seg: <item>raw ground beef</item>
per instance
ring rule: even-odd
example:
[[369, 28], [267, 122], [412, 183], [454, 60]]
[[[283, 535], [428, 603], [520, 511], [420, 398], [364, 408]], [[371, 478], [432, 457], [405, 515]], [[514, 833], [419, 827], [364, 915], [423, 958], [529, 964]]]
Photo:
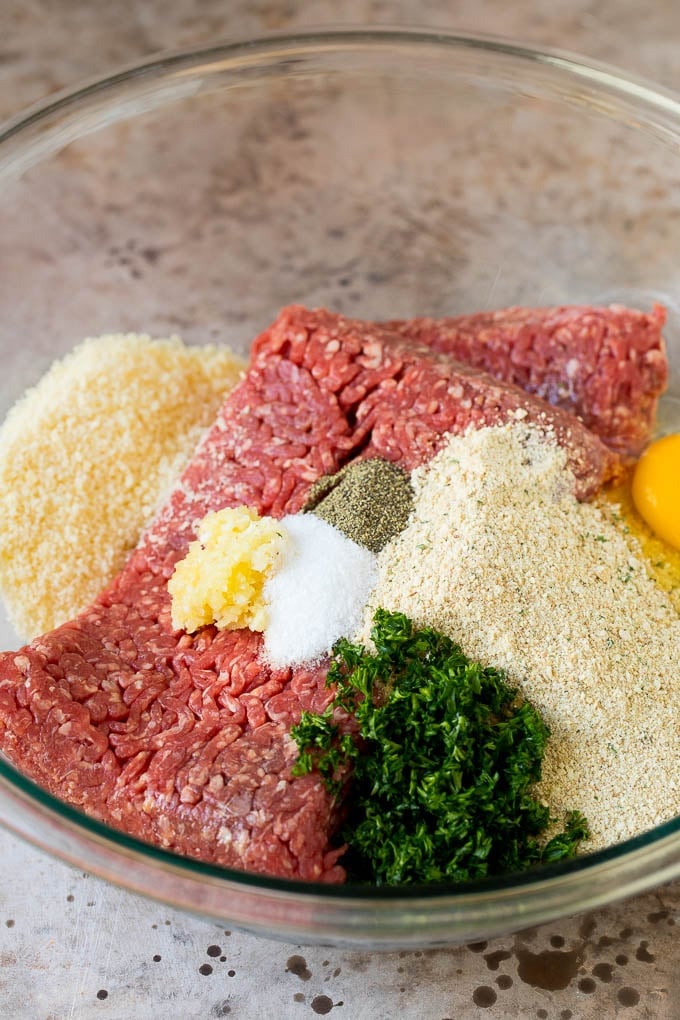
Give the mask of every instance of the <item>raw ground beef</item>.
[[571, 415], [380, 327], [294, 307], [284, 310], [272, 327], [256, 340], [246, 378], [232, 393], [170, 498], [116, 580], [79, 617], [16, 652], [0, 654], [0, 750], [47, 790], [120, 829], [178, 852], [249, 871], [330, 882], [342, 881], [344, 873], [330, 841], [337, 822], [332, 801], [315, 775], [293, 778], [289, 772], [297, 753], [288, 731], [303, 709], [322, 711], [331, 697], [324, 687], [325, 667], [271, 670], [258, 659], [262, 636], [248, 631], [220, 632], [208, 627], [194, 636], [172, 630], [167, 581], [194, 534], [194, 525], [208, 510], [247, 504], [275, 517], [300, 510], [312, 482], [356, 456], [388, 458], [410, 469], [431, 459], [445, 432], [508, 421], [514, 414], [552, 430], [566, 449], [580, 497], [588, 497], [617, 469], [617, 457]]
[[659, 396], [667, 385], [668, 368], [661, 331], [666, 320], [665, 308], [656, 304], [649, 314], [615, 305], [597, 308], [578, 306], [536, 309], [514, 308], [444, 319], [421, 318], [389, 324], [406, 336], [518, 386], [580, 416], [584, 423], [616, 452], [637, 457], [650, 437]]

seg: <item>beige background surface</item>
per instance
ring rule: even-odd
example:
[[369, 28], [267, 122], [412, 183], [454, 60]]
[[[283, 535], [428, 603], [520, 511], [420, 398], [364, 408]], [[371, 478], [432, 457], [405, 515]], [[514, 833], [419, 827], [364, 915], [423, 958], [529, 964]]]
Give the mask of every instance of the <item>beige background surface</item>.
[[[327, 1014], [351, 1020], [362, 1018], [530, 1017], [567, 1019], [601, 1016], [680, 1018], [680, 946], [676, 924], [680, 911], [680, 882], [617, 906], [513, 936], [450, 950], [380, 955], [298, 947], [254, 938], [170, 910], [123, 892], [65, 866], [0, 831], [0, 1016], [4, 1018], [176, 1017], [301, 1018]], [[516, 3], [364, 0], [294, 2], [290, 0], [194, 0], [103, 3], [84, 0], [0, 1], [0, 117], [9, 116], [48, 93], [156, 51], [295, 26], [336, 23], [402, 23], [491, 32], [565, 48], [614, 63], [680, 90], [680, 5], [664, 0], [649, 5], [639, 0], [575, 0], [571, 3], [520, 0]]]

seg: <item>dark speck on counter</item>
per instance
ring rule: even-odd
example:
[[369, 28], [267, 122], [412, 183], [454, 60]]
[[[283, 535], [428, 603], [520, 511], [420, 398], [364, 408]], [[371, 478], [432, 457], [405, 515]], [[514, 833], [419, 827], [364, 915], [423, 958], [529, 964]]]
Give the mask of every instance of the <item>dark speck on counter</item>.
[[618, 990], [617, 997], [619, 1003], [625, 1007], [632, 1007], [637, 1005], [640, 1000], [640, 993], [632, 987], [624, 986]]
[[326, 1015], [333, 1009], [334, 1003], [327, 995], [318, 995], [312, 999], [310, 1004], [313, 1011], [319, 1015]]
[[595, 965], [592, 970], [592, 975], [604, 983], [609, 983], [612, 981], [614, 969], [611, 964], [604, 962], [600, 962]]
[[489, 1008], [495, 1004], [497, 1000], [497, 992], [490, 986], [479, 986], [474, 991], [472, 997], [474, 1004], [481, 1008]]
[[647, 948], [648, 944], [647, 940], [642, 940], [635, 954], [636, 960], [648, 963], [653, 963], [655, 960], [655, 955], [649, 952]]
[[515, 950], [518, 963], [518, 976], [523, 982], [534, 987], [553, 991], [566, 988], [577, 974], [582, 961], [582, 953], [575, 951], [568, 951], [546, 950], [536, 953], [520, 948]]
[[293, 974], [304, 981], [308, 981], [312, 976], [312, 972], [308, 969], [305, 958], [296, 954], [288, 958], [286, 965], [286, 971]]

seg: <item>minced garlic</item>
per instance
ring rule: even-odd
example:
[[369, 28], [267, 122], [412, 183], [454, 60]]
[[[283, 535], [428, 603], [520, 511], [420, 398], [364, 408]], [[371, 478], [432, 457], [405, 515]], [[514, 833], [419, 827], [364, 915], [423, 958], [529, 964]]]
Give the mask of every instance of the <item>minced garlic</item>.
[[265, 629], [268, 616], [263, 594], [265, 581], [283, 551], [285, 540], [283, 531], [275, 519], [261, 516], [250, 507], [228, 508], [208, 514], [199, 524], [197, 541], [191, 543], [186, 557], [178, 563], [168, 585], [172, 600], [172, 621], [175, 628], [193, 632], [204, 626], [215, 623], [219, 629], [249, 628], [258, 631]]

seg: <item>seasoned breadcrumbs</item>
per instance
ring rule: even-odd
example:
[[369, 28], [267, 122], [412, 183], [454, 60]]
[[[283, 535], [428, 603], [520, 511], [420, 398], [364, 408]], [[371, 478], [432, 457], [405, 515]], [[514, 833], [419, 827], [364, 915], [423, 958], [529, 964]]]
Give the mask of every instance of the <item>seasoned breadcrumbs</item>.
[[538, 791], [561, 821], [564, 811], [578, 807], [589, 820], [593, 836], [583, 849], [598, 849], [639, 833], [680, 813], [680, 789], [677, 768], [680, 757], [680, 619], [667, 594], [650, 578], [640, 556], [635, 554], [607, 512], [575, 499], [563, 451], [534, 427], [517, 424], [483, 429], [452, 438], [430, 464], [414, 472], [415, 508], [408, 527], [379, 553], [379, 582], [367, 608], [366, 622], [376, 606], [407, 613], [417, 624], [435, 626], [460, 643], [468, 656], [504, 670], [542, 714], [552, 731]]
[[157, 341], [134, 335], [110, 335], [85, 341], [51, 369], [12, 409], [0, 431], [0, 589], [15, 629], [26, 638], [46, 632], [83, 609], [115, 575], [212, 419], [225, 395], [238, 379], [244, 363], [224, 347], [186, 347], [176, 338]]

